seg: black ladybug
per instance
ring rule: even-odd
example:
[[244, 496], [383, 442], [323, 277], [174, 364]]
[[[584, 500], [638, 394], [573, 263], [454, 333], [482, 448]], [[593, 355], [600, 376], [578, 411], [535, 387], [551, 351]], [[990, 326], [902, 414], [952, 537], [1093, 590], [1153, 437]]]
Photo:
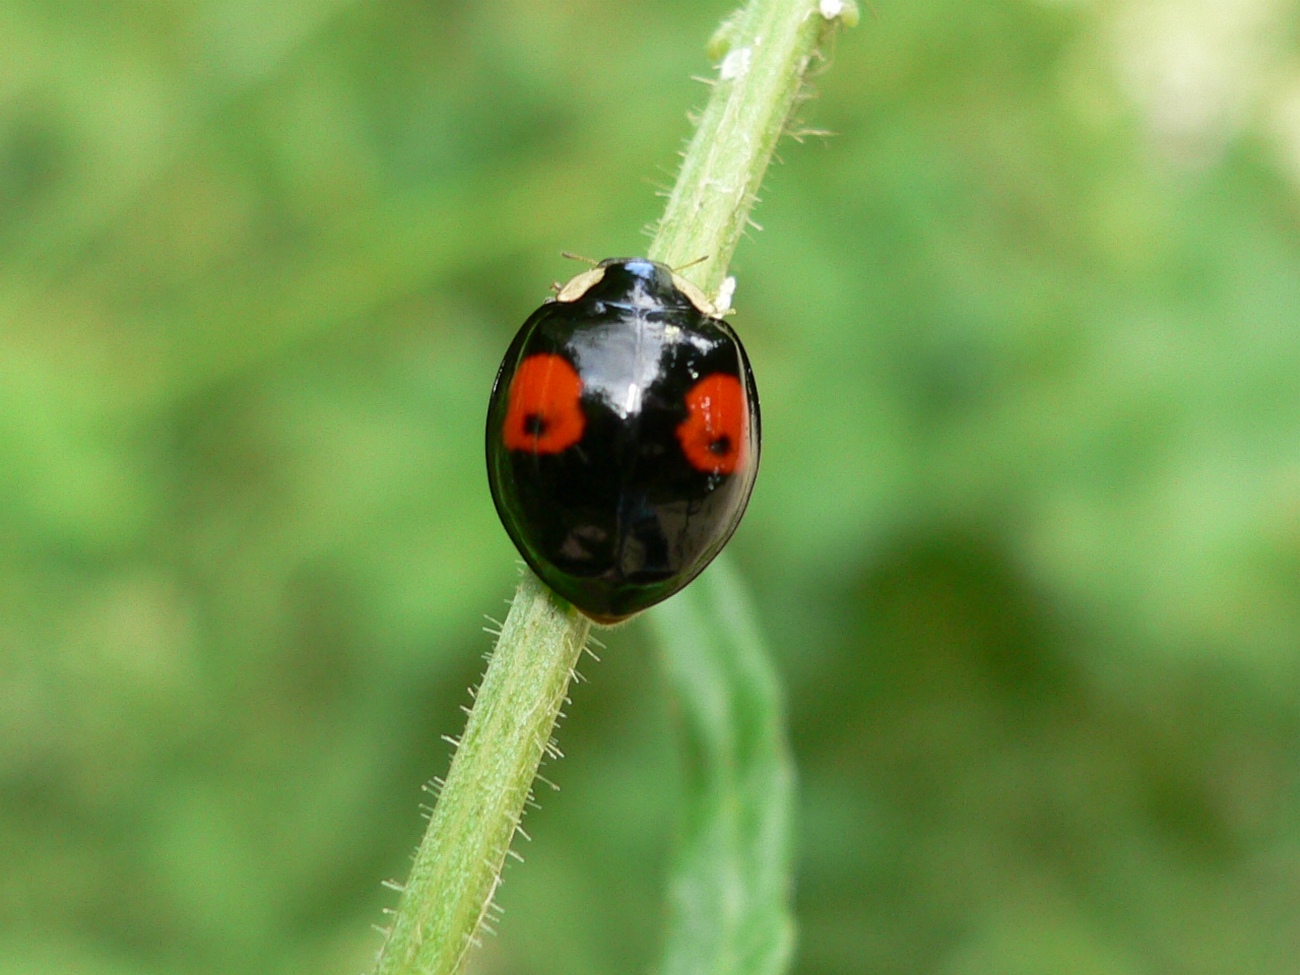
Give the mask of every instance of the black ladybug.
[[642, 258], [610, 258], [573, 278], [527, 319], [506, 353], [490, 398], [486, 437], [489, 483], [500, 518], [527, 563], [552, 589], [598, 623], [615, 623], [651, 606], [680, 590], [705, 568], [732, 535], [746, 507], [758, 468], [760, 444], [759, 403], [748, 359], [737, 337], [699, 290], [664, 265]]

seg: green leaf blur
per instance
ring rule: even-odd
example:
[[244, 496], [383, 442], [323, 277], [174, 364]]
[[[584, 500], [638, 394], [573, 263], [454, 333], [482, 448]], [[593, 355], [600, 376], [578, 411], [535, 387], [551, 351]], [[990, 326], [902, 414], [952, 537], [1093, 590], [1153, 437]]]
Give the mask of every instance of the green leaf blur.
[[[0, 975], [290, 975], [364, 970], [378, 947], [377, 924], [421, 832], [419, 783], [443, 772], [489, 638], [479, 630], [514, 588], [515, 556], [491, 509], [480, 457], [487, 392], [505, 343], [552, 282], [574, 272], [562, 248], [599, 257], [643, 252], [708, 65], [700, 45], [729, 8], [695, 3], [171, 0], [8, 0], [0, 20]], [[765, 458], [751, 509], [732, 546], [782, 670], [800, 775], [797, 972], [963, 975], [1291, 974], [1300, 955], [1300, 665], [1300, 80], [1295, 3], [1122, 0], [1109, 4], [913, 0], [879, 5], [829, 51], [836, 62], [801, 115], [834, 136], [786, 142], [735, 264], [737, 318], [763, 392]], [[505, 917], [473, 962], [477, 975], [644, 972], [658, 953], [681, 774], [660, 664], [640, 623], [610, 633], [559, 734], [565, 752], [498, 896]]]

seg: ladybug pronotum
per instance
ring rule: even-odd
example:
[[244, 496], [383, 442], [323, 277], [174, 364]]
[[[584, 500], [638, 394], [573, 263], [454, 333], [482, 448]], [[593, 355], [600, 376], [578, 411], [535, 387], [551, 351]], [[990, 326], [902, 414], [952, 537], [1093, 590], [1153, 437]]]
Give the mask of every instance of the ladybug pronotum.
[[488, 476], [495, 505], [506, 530], [531, 568], [556, 592], [598, 623], [613, 623], [640, 612], [680, 590], [705, 568], [730, 538], [746, 507], [758, 468], [760, 445], [759, 405], [749, 362], [740, 341], [701, 292], [665, 265], [642, 258], [614, 258], [574, 277], [527, 319], [506, 352], [490, 398], [486, 435]]

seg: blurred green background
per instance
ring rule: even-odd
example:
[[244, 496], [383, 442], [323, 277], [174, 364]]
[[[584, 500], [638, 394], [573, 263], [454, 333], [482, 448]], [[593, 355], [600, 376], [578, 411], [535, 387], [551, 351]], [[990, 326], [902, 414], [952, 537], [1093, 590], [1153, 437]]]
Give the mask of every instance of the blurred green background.
[[[561, 249], [599, 256], [643, 253], [708, 67], [702, 45], [728, 7], [701, 3], [158, 0], [7, 0], [0, 8], [0, 975], [166, 975], [361, 972], [378, 946], [377, 923], [422, 829], [420, 782], [444, 772], [464, 704], [517, 569], [484, 483], [480, 425], [500, 352], [552, 281], [574, 273]], [[764, 470], [731, 552], [753, 587], [787, 684], [800, 777], [800, 975], [1169, 975], [1300, 973], [1300, 5], [1282, 0], [876, 1], [858, 29], [840, 36], [803, 119], [835, 135], [783, 144], [735, 269], [738, 316], [764, 398]], [[613, 631], [560, 732], [566, 758], [499, 895], [505, 920], [473, 962], [478, 975], [645, 972], [656, 952], [678, 781], [670, 707], [645, 627]]]

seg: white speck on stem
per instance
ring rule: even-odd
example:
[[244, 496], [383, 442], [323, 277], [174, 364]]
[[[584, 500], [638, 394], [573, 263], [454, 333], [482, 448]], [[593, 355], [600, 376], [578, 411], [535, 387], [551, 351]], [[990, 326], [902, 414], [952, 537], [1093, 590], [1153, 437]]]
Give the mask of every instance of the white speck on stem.
[[716, 311], [720, 316], [731, 310], [731, 304], [736, 288], [736, 280], [734, 276], [727, 276], [719, 287], [715, 302]]
[[820, 0], [819, 5], [819, 13], [827, 20], [833, 20], [839, 17], [843, 14], [845, 7], [844, 0]]
[[743, 47], [730, 51], [724, 58], [719, 69], [719, 76], [721, 80], [734, 80], [743, 77], [749, 70], [752, 53], [751, 47]]

